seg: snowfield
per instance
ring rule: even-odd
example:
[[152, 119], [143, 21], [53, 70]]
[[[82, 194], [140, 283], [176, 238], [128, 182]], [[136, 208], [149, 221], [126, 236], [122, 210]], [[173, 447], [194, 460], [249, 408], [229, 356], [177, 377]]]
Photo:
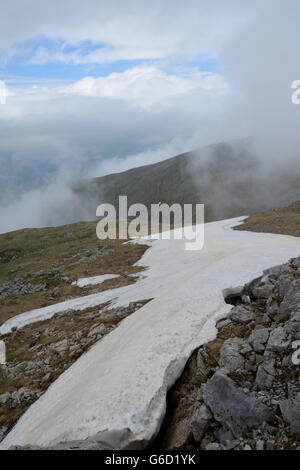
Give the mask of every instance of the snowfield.
[[243, 219], [239, 218], [230, 220], [205, 224], [205, 245], [201, 251], [184, 251], [185, 240], [147, 240], [151, 247], [137, 264], [149, 267], [135, 284], [71, 300], [20, 315], [9, 320], [1, 327], [0, 334], [9, 331], [15, 326], [20, 327], [31, 322], [52, 317], [55, 313], [70, 309], [85, 309], [111, 300], [115, 305], [126, 305], [130, 302], [151, 298], [153, 300], [122, 321], [117, 328], [97, 343], [54, 382], [45, 393], [26, 412], [0, 445], [0, 449], [6, 449], [13, 445], [28, 445], [50, 446], [63, 441], [96, 439], [109, 449], [142, 448], [157, 434], [165, 413], [167, 391], [180, 375], [193, 350], [208, 341], [214, 339], [216, 332], [214, 325], [217, 319], [227, 314], [232, 307], [224, 302], [223, 290], [240, 286], [261, 275], [264, 269], [284, 262], [300, 253], [300, 239], [295, 237], [230, 230]]

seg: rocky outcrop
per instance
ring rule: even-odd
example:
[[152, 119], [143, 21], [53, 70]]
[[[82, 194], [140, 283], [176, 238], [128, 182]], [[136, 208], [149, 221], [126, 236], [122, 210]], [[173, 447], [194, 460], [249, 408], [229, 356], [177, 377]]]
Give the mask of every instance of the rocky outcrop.
[[[49, 281], [58, 280], [69, 283], [71, 282], [68, 276], [63, 272], [64, 266], [42, 270], [28, 275], [23, 274], [5, 283], [0, 286], [0, 300], [3, 300], [7, 298], [27, 294], [32, 294], [38, 292], [44, 291], [47, 289]], [[53, 298], [57, 297], [58, 293], [54, 290], [52, 293]]]
[[25, 275], [23, 275], [16, 278], [11, 281], [4, 283], [0, 288], [0, 300], [4, 300], [8, 297], [34, 293], [36, 292], [45, 291], [47, 287], [47, 283], [40, 283], [24, 282]]
[[245, 302], [233, 307], [228, 317], [219, 320], [217, 324], [218, 334], [216, 339], [196, 350], [188, 363], [181, 378], [169, 394], [167, 418], [169, 425], [164, 427], [155, 444], [161, 449], [187, 449], [228, 450], [233, 449], [250, 450], [295, 449], [300, 448], [300, 393], [299, 362], [295, 353], [295, 347], [300, 347], [300, 256], [283, 265], [268, 269], [263, 276], [244, 286], [239, 298]]
[[6, 264], [14, 261], [19, 258], [20, 254], [20, 251], [16, 249], [10, 249], [0, 252], [0, 264]]

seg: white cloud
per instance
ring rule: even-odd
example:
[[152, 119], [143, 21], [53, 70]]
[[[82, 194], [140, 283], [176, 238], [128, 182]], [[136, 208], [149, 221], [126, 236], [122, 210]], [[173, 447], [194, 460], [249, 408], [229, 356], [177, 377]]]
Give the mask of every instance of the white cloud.
[[158, 104], [178, 95], [184, 95], [196, 90], [202, 90], [214, 93], [221, 93], [225, 92], [227, 87], [224, 78], [220, 75], [209, 73], [202, 73], [197, 71], [187, 76], [180, 76], [169, 74], [154, 66], [142, 66], [129, 69], [122, 73], [113, 73], [105, 77], [87, 77], [71, 85], [65, 87], [60, 90], [61, 93], [73, 94], [77, 95], [95, 97], [103, 97], [123, 100], [141, 107], [147, 109], [151, 108], [154, 104]]

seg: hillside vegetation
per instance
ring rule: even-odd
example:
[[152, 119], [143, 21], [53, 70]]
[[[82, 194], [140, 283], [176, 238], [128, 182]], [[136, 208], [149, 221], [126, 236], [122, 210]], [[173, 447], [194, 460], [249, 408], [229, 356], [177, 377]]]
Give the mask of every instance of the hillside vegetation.
[[300, 237], [300, 201], [297, 202], [286, 207], [275, 209], [253, 214], [244, 221], [242, 225], [235, 227], [235, 230], [245, 230], [257, 232], [264, 232], [288, 235]]

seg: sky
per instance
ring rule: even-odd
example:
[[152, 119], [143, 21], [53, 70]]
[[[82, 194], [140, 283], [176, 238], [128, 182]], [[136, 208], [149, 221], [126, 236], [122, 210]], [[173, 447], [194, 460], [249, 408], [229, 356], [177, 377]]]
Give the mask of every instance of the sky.
[[261, 153], [269, 160], [282, 160], [282, 155], [289, 154], [287, 164], [294, 164], [298, 138], [300, 107], [291, 104], [291, 83], [300, 77], [298, 46], [300, 37], [298, 22], [300, 10], [299, 0], [190, 0], [186, 2], [175, 0], [113, 0], [109, 2], [101, 0], [21, 0], [0, 0], [0, 232], [20, 227], [47, 224], [44, 214], [56, 210], [58, 200], [62, 197], [72, 206], [72, 196], [67, 188], [70, 181], [92, 176], [98, 176], [161, 160], [211, 143], [255, 135]]

